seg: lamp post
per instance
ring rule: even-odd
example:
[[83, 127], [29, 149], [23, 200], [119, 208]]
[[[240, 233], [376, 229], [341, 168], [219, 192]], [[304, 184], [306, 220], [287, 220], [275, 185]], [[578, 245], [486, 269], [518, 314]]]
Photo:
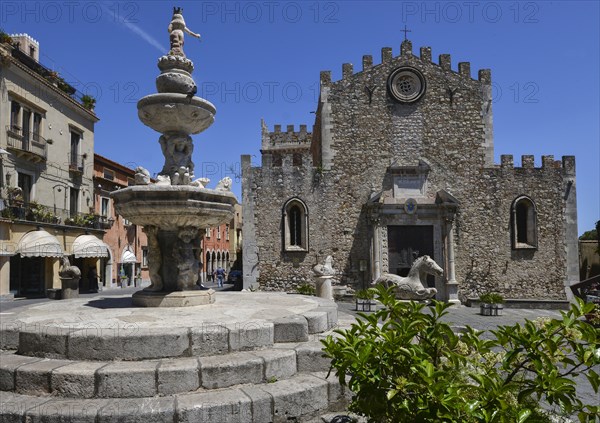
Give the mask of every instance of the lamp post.
[[63, 197], [63, 211], [66, 207], [66, 197], [68, 189], [69, 188], [65, 185], [61, 184], [57, 184], [52, 187], [53, 191], [53, 205], [54, 203], [53, 209], [54, 215], [57, 216], [56, 202], [55, 191], [56, 189], [59, 193], [63, 191], [60, 189], [64, 189], [65, 193]]
[[[0, 190], [0, 199], [4, 199], [3, 191], [3, 187], [8, 184], [4, 184], [4, 174], [3, 163], [3, 159], [5, 155], [8, 155], [8, 151], [4, 150], [5, 149], [0, 148], [0, 188], [1, 186]], [[3, 205], [4, 207], [3, 201], [1, 205], [3, 209]]]

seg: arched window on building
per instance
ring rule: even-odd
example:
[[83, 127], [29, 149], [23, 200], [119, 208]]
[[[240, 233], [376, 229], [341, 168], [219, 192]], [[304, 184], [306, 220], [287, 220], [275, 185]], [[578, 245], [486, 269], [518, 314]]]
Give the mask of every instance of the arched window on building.
[[283, 225], [283, 246], [285, 251], [308, 251], [308, 210], [304, 202], [297, 198], [294, 198], [287, 201], [284, 206], [282, 211], [283, 215], [282, 221]]
[[520, 196], [514, 200], [511, 209], [511, 231], [512, 245], [513, 249], [526, 249], [537, 248], [537, 212], [534, 201], [526, 196]]

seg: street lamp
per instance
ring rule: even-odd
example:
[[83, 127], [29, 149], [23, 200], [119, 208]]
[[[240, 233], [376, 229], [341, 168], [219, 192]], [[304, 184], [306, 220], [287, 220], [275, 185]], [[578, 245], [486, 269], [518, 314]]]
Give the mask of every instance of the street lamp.
[[56, 190], [60, 193], [64, 188], [65, 192], [63, 200], [63, 210], [66, 209], [66, 197], [68, 189], [69, 188], [65, 185], [61, 184], [57, 184], [52, 187], [53, 191], [53, 197], [54, 205], [53, 209], [55, 217], [57, 214], [56, 204], [55, 191]]

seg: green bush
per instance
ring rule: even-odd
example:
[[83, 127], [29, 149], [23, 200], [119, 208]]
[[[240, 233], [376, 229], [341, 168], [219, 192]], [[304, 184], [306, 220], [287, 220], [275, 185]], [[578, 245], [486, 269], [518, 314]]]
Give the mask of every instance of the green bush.
[[[600, 414], [600, 405], [584, 405], [577, 397], [575, 377], [584, 374], [597, 394], [600, 381], [600, 376], [591, 368], [600, 364], [600, 331], [579, 318], [594, 306], [578, 301], [561, 319], [529, 321], [511, 326], [503, 326], [492, 332], [493, 339], [481, 339], [481, 333], [469, 327], [461, 334], [456, 334], [449, 325], [440, 320], [450, 305], [435, 301], [428, 305], [414, 302], [403, 303], [396, 300], [392, 292], [379, 285], [376, 297], [385, 307], [370, 315], [361, 313], [350, 329], [336, 331], [338, 336], [328, 336], [323, 342], [325, 355], [330, 359], [341, 384], [349, 387], [353, 394], [350, 410], [366, 417], [373, 422], [551, 422], [549, 413], [572, 415], [577, 413], [581, 422], [593, 422]], [[543, 401], [549, 410], [545, 410], [539, 405]]]
[[310, 295], [315, 295], [315, 287], [310, 284], [307, 283], [300, 285], [297, 287], [297, 291], [299, 294]]
[[481, 303], [494, 304], [503, 304], [505, 301], [502, 295], [498, 293], [490, 292], [492, 293], [486, 293], [481, 295], [479, 299]]
[[355, 298], [368, 300], [369, 299], [373, 299], [376, 291], [373, 289], [367, 289], [363, 290], [357, 290], [354, 295], [355, 295]]

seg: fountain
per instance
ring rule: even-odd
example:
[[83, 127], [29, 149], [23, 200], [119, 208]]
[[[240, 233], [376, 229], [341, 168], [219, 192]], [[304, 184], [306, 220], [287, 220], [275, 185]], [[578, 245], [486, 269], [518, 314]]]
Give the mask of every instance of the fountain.
[[215, 290], [201, 290], [197, 285], [199, 265], [195, 249], [199, 244], [200, 229], [221, 224], [230, 220], [237, 200], [230, 191], [231, 179], [226, 177], [220, 181], [215, 189], [205, 188], [209, 181], [204, 178], [194, 179], [194, 165], [192, 160], [193, 144], [190, 134], [199, 134], [213, 124], [216, 109], [210, 102], [197, 96], [197, 87], [191, 75], [195, 66], [185, 55], [183, 49], [185, 32], [195, 37], [201, 37], [187, 28], [180, 8], [174, 8], [173, 16], [168, 28], [170, 36], [170, 50], [168, 54], [159, 58], [158, 65], [161, 72], [156, 79], [157, 93], [146, 96], [138, 101], [138, 118], [147, 126], [161, 133], [159, 141], [165, 161], [155, 183], [151, 183], [148, 171], [140, 167], [136, 169], [136, 185], [111, 193], [117, 213], [135, 224], [143, 226], [148, 238], [149, 255], [148, 259], [151, 282], [149, 287], [134, 294], [132, 303], [137, 306], [156, 307], [169, 307], [190, 306], [213, 303], [215, 299]]
[[[113, 196], [118, 213], [136, 224], [143, 225], [148, 235], [151, 286], [131, 297], [112, 295], [26, 305], [3, 317], [0, 331], [0, 421], [157, 422], [264, 422], [313, 421], [326, 412], [344, 410], [350, 394], [341, 387], [337, 379], [329, 375], [330, 361], [322, 356], [322, 344], [317, 340], [339, 326], [336, 302], [323, 298], [272, 292], [221, 292], [216, 302], [214, 291], [197, 289], [198, 263], [195, 252], [199, 230], [228, 220], [236, 203], [229, 178], [222, 179], [214, 189], [205, 188], [209, 181], [194, 178], [191, 134], [200, 133], [214, 122], [215, 107], [197, 96], [192, 74], [193, 66], [183, 53], [183, 32], [197, 36], [186, 28], [180, 9], [175, 9], [169, 29], [171, 46], [169, 54], [159, 59], [158, 93], [143, 97], [138, 104], [139, 116], [143, 123], [161, 133], [159, 140], [166, 162], [154, 184], [147, 169], [136, 168], [135, 185], [115, 192]], [[64, 260], [60, 275], [69, 284], [78, 277], [79, 271]], [[332, 276], [333, 272], [330, 259], [320, 271], [321, 276]]]

